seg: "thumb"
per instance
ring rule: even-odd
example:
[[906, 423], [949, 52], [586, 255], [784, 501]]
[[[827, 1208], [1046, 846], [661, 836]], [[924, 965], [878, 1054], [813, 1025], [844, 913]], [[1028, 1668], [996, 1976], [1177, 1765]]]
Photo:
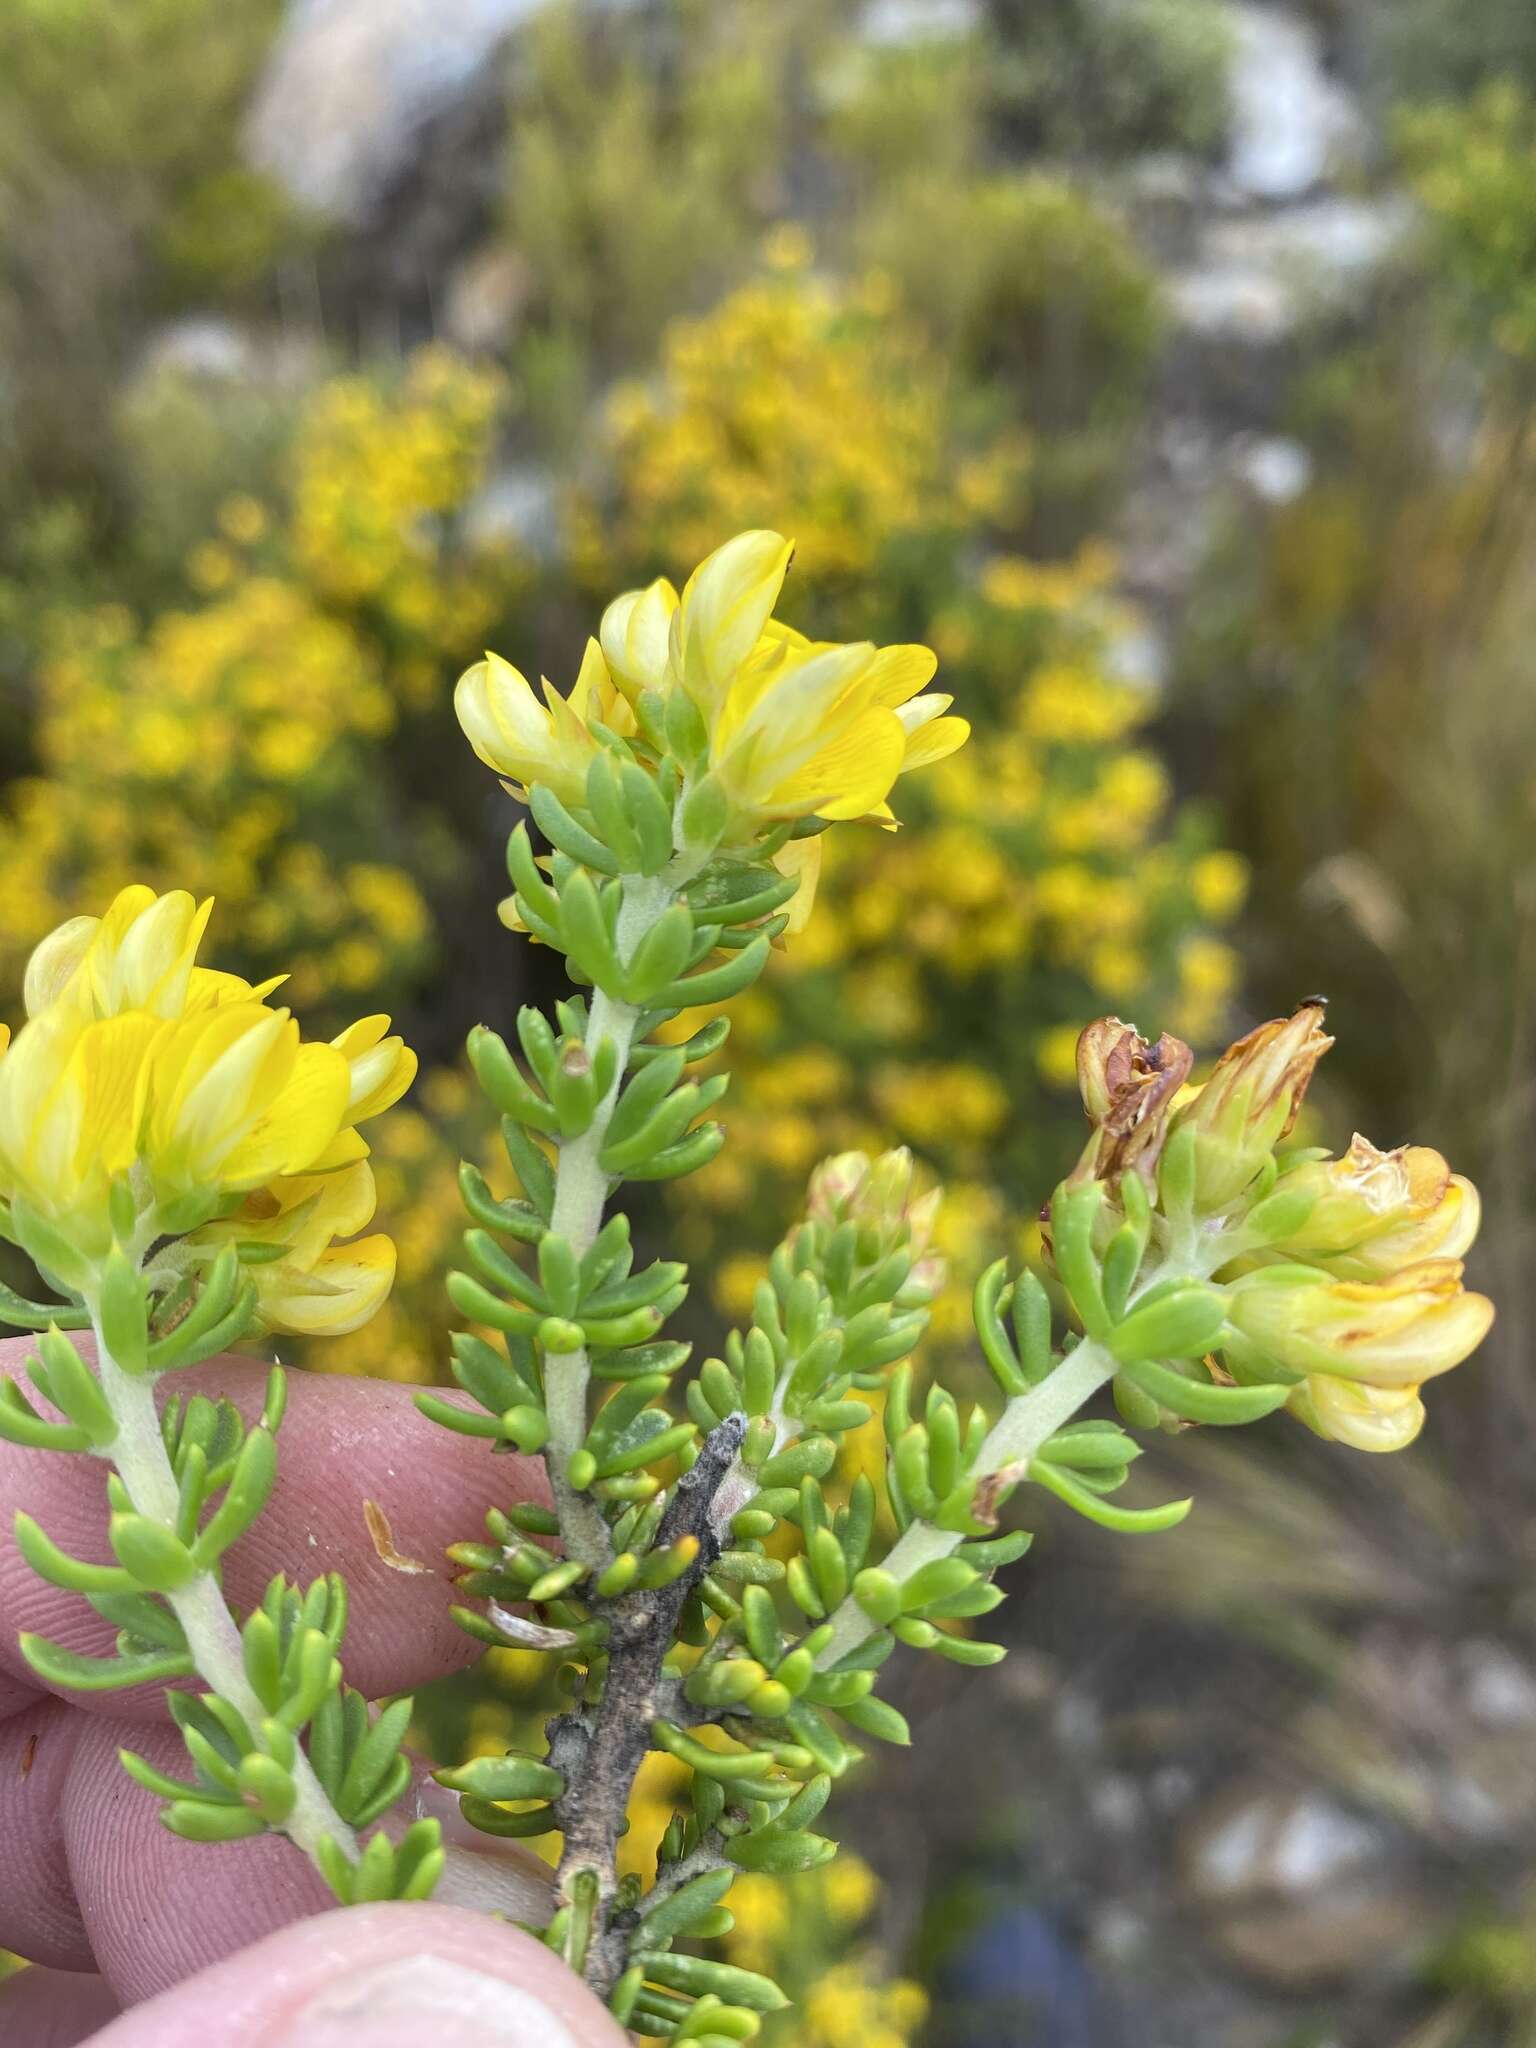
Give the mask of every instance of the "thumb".
[[86, 2048], [224, 2048], [415, 2048], [439, 2040], [459, 2048], [626, 2048], [628, 2038], [596, 1998], [551, 1952], [531, 1936], [475, 1912], [431, 1904], [384, 1903], [338, 1910], [291, 1925], [130, 2011], [91, 2036]]

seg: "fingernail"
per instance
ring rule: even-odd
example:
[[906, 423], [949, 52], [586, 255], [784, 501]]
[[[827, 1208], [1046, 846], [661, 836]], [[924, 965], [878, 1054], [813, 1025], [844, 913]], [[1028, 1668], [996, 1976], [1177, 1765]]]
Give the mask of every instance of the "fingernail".
[[496, 1976], [430, 1953], [397, 1957], [327, 1987], [297, 2012], [281, 2038], [281, 2048], [400, 2048], [419, 2048], [438, 2038], [462, 2048], [578, 2048], [574, 2037], [559, 2017], [531, 1992]]

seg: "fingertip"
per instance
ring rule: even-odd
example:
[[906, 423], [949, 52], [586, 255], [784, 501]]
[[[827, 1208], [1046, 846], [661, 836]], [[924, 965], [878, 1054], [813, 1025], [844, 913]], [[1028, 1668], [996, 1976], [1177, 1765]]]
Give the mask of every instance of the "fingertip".
[[469, 1911], [447, 1906], [392, 1903], [333, 1911], [284, 1929], [111, 2023], [92, 2048], [205, 2048], [213, 2027], [223, 2048], [414, 2048], [438, 2036], [461, 2048], [626, 2048], [627, 2037], [596, 1997], [541, 1943], [519, 1930]]
[[75, 2048], [118, 2014], [119, 2005], [104, 1978], [30, 1965], [0, 1983], [0, 2040], [27, 2048]]

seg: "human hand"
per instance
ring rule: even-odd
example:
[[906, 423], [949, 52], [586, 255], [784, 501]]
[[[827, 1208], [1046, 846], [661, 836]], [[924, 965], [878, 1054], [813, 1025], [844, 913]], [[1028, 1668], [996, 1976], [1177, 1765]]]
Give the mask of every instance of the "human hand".
[[[270, 2044], [419, 2043], [438, 2020], [458, 2048], [515, 2041], [536, 2048], [609, 2048], [625, 2038], [587, 1991], [532, 1938], [453, 1904], [367, 1906], [340, 1912], [309, 1862], [277, 1835], [219, 1848], [177, 1840], [159, 1825], [156, 1802], [123, 1773], [116, 1752], [126, 1744], [173, 1773], [186, 1763], [160, 1688], [60, 1697], [43, 1688], [18, 1651], [17, 1632], [30, 1629], [92, 1655], [110, 1651], [113, 1632], [78, 1596], [41, 1582], [0, 1532], [0, 1943], [39, 1964], [0, 1987], [0, 2039], [19, 2048], [62, 2048], [88, 2037], [106, 2048], [256, 2048]], [[384, 1507], [400, 1550], [435, 1564], [478, 1507], [545, 1497], [538, 1460], [485, 1457], [484, 1446], [426, 1423], [401, 1385], [293, 1373], [271, 1507], [226, 1559], [225, 1582], [236, 1611], [253, 1606], [277, 1569], [304, 1581], [332, 1569], [344, 1573], [352, 1599], [344, 1656], [348, 1680], [369, 1698], [406, 1690], [472, 1662], [477, 1650], [449, 1619], [445, 1577], [401, 1574], [381, 1562], [363, 1522], [364, 1500]], [[0, 1503], [30, 1512], [57, 1542], [83, 1555], [108, 1558], [104, 1475], [93, 1459], [30, 1451], [0, 1441]], [[462, 1829], [454, 1802], [424, 1779], [410, 1814], [434, 1812], [461, 1847], [447, 1894], [489, 1900], [514, 1917], [539, 1911], [550, 1880], [537, 1858]], [[174, 1377], [179, 1388], [229, 1396], [250, 1416], [260, 1411], [265, 1367], [226, 1358]], [[0, 1371], [18, 1375], [32, 1339], [0, 1342]]]

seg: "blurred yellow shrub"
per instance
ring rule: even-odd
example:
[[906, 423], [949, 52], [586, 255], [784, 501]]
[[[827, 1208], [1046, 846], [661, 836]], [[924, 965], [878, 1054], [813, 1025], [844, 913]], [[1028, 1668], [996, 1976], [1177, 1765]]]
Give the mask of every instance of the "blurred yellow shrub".
[[581, 495], [571, 518], [576, 567], [595, 585], [611, 582], [616, 561], [639, 575], [703, 558], [730, 531], [772, 525], [792, 533], [799, 549], [793, 590], [803, 608], [809, 590], [845, 615], [852, 584], [864, 585], [882, 561], [915, 536], [932, 546], [1014, 512], [1025, 473], [1025, 445], [1018, 435], [997, 436], [984, 453], [957, 448], [950, 390], [942, 363], [895, 314], [891, 281], [876, 271], [850, 286], [813, 274], [809, 241], [800, 229], [786, 224], [767, 238], [764, 271], [702, 319], [678, 321], [666, 334], [658, 378], [622, 385], [607, 406], [606, 489]]
[[751, 1873], [737, 1879], [726, 1900], [737, 1924], [723, 1944], [730, 1963], [774, 1976], [792, 1999], [791, 2008], [766, 2020], [761, 2038], [765, 2048], [907, 2048], [928, 2014], [928, 1997], [918, 1982], [890, 1975], [884, 1956], [860, 1934], [880, 1897], [880, 1879], [863, 1859], [845, 1850], [831, 1865], [786, 1880]]
[[253, 975], [291, 960], [293, 999], [312, 1007], [327, 993], [347, 1007], [396, 1004], [428, 961], [432, 937], [421, 885], [431, 860], [401, 803], [402, 722], [433, 699], [517, 586], [518, 566], [467, 547], [457, 523], [485, 471], [501, 394], [496, 378], [430, 349], [417, 357], [391, 390], [358, 376], [323, 385], [299, 422], [291, 455], [291, 502], [274, 508], [245, 495], [226, 500], [215, 532], [193, 549], [185, 566], [188, 602], [143, 621], [116, 604], [58, 618], [39, 682], [32, 742], [35, 772], [8, 785], [0, 821], [0, 987], [15, 992], [29, 948], [82, 903], [104, 900], [128, 880], [216, 893], [231, 949]]

